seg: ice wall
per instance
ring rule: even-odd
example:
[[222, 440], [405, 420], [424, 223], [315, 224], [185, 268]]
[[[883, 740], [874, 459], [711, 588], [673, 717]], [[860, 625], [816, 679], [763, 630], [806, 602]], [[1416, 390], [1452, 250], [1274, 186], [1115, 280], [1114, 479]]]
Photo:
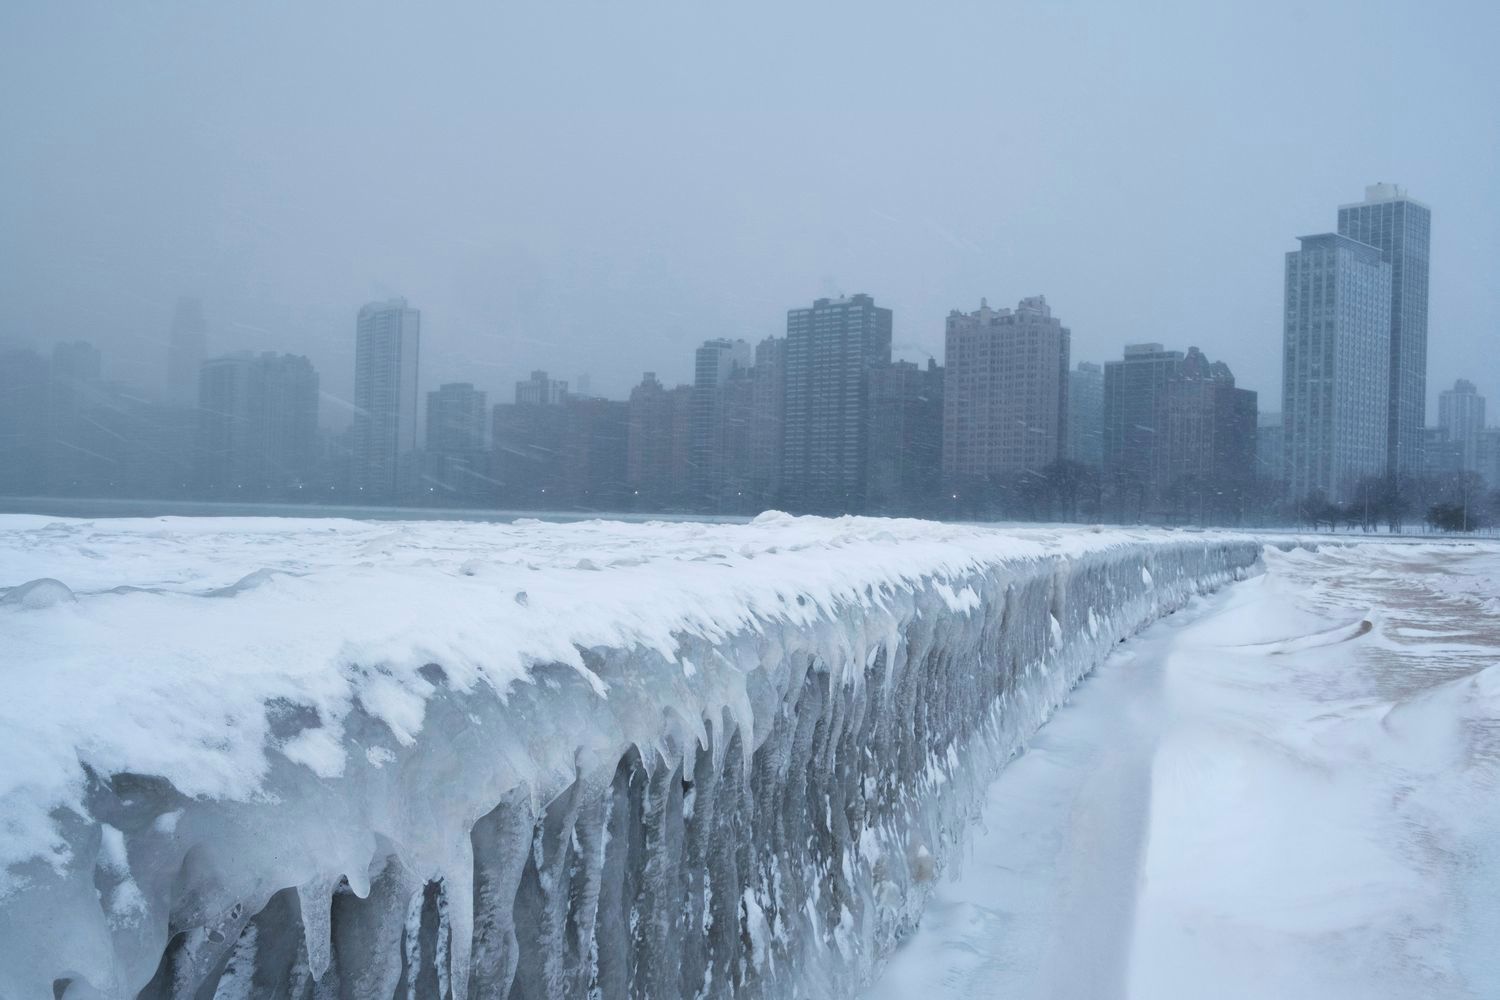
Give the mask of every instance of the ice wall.
[[[1008, 547], [976, 533], [970, 557], [936, 556], [912, 522], [892, 536], [889, 522], [844, 522], [859, 541], [838, 589], [795, 576], [776, 582], [780, 612], [758, 599], [736, 620], [673, 630], [671, 643], [578, 643], [575, 656], [529, 661], [524, 681], [487, 685], [433, 655], [398, 692], [369, 676], [336, 720], [312, 698], [265, 700], [265, 769], [252, 793], [187, 794], [166, 776], [92, 767], [84, 750], [77, 802], [52, 810], [58, 851], [13, 863], [0, 905], [0, 996], [297, 997], [850, 996], [910, 927], [988, 780], [1114, 644], [1199, 593], [1239, 577], [1259, 560], [1260, 543], [1242, 537], [1159, 533], [1038, 535]], [[911, 568], [896, 575], [854, 556], [874, 550]], [[528, 592], [497, 588], [493, 598], [526, 607]], [[843, 540], [814, 554], [837, 569]], [[927, 541], [965, 548], [952, 533]], [[469, 636], [469, 643], [504, 642], [505, 636]], [[420, 693], [416, 712], [397, 695]]]

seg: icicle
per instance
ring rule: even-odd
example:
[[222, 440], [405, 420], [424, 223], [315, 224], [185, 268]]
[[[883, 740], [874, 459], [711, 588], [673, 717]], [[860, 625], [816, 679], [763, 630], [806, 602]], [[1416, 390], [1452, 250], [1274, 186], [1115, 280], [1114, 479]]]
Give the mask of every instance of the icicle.
[[321, 979], [331, 963], [331, 919], [332, 897], [341, 881], [339, 876], [324, 876], [309, 881], [297, 887], [309, 967], [314, 980]]

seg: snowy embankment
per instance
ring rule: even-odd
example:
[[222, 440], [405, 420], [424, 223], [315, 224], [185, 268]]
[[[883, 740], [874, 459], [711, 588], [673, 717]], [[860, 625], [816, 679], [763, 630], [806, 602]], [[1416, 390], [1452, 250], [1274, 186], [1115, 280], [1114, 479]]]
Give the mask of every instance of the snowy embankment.
[[1265, 552], [1263, 575], [1199, 601], [1120, 646], [991, 785], [982, 819], [957, 863], [963, 877], [938, 886], [917, 929], [888, 964], [868, 1000], [1077, 997], [1159, 1000], [1387, 1000], [1500, 998], [1500, 601], [1500, 543], [1374, 541]]
[[999, 530], [918, 522], [764, 516], [751, 525], [381, 523], [260, 519], [63, 520], [0, 516], [0, 671], [0, 996], [312, 996], [482, 996], [849, 995], [913, 924], [945, 855], [997, 769], [1118, 641], [1198, 594], [1241, 576], [1259, 560], [1260, 543], [1242, 536], [1077, 529]]

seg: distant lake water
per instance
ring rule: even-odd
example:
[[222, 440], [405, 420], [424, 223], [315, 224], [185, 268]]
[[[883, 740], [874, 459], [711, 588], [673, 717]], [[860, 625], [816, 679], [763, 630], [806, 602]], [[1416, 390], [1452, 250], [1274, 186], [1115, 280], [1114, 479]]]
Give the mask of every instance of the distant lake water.
[[261, 503], [96, 498], [0, 497], [0, 513], [19, 513], [84, 518], [183, 516], [188, 517], [277, 517], [431, 521], [435, 520], [508, 522], [523, 518], [559, 522], [605, 519], [641, 523], [651, 521], [722, 523], [747, 523], [750, 517], [637, 512], [513, 510]]

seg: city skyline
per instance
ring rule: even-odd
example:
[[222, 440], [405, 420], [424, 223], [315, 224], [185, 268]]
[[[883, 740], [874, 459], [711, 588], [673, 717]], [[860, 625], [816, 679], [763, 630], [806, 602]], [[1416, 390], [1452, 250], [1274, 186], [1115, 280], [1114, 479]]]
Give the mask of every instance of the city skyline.
[[[429, 388], [467, 380], [496, 397], [535, 367], [574, 382], [585, 358], [597, 392], [621, 399], [643, 367], [674, 383], [690, 375], [690, 350], [713, 336], [754, 342], [778, 332], [787, 303], [867, 289], [894, 311], [893, 356], [919, 362], [939, 353], [946, 310], [986, 292], [1010, 301], [1043, 288], [1074, 327], [1073, 356], [1102, 362], [1124, 342], [1196, 343], [1269, 399], [1279, 395], [1280, 264], [1286, 238], [1375, 181], [1399, 182], [1436, 211], [1431, 284], [1432, 384], [1473, 376], [1483, 393], [1500, 396], [1500, 372], [1466, 370], [1500, 332], [1500, 209], [1485, 165], [1500, 161], [1500, 125], [1481, 109], [1500, 103], [1500, 76], [1481, 40], [1500, 33], [1500, 11], [1483, 4], [1431, 12], [1350, 2], [1141, 12], [1103, 4], [956, 10], [910, 17], [888, 10], [803, 10], [790, 19], [706, 11], [684, 21], [655, 11], [568, 13], [458, 7], [452, 22], [329, 6], [287, 33], [268, 11], [99, 10], [83, 20], [50, 5], [12, 5], [0, 14], [0, 83], [20, 98], [0, 110], [17, 156], [0, 165], [3, 341], [48, 350], [55, 340], [93, 340], [105, 353], [108, 376], [142, 386], [154, 381], [177, 298], [196, 295], [208, 313], [210, 348], [306, 354], [323, 373], [327, 425], [347, 423], [353, 389], [346, 315], [360, 303], [402, 294], [424, 304]], [[398, 82], [355, 55], [401, 46], [417, 72]], [[965, 37], [1007, 49], [1007, 74], [951, 53]], [[1286, 65], [1320, 65], [1329, 84], [1314, 102]], [[839, 131], [879, 136], [879, 155], [856, 155]], [[871, 58], [907, 67], [905, 84], [862, 71]], [[770, 81], [754, 70], [772, 56], [789, 71]], [[819, 40], [848, 30], [861, 44], [829, 47]], [[108, 88], [82, 83], [83, 66], [111, 80]], [[1180, 254], [1208, 234], [1214, 254]]]

